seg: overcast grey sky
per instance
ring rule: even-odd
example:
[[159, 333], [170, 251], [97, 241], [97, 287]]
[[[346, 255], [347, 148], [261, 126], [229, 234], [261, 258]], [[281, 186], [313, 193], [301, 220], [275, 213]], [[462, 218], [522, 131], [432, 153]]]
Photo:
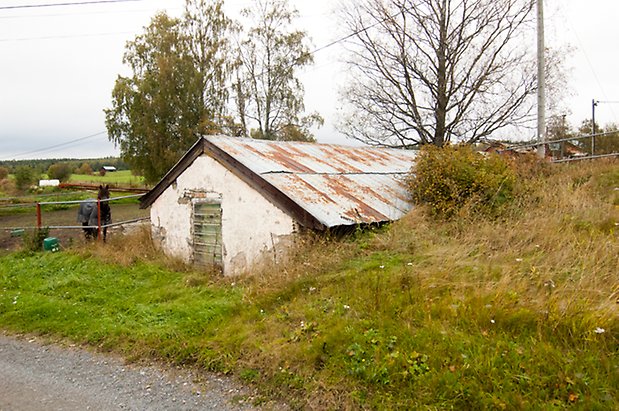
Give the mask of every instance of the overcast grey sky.
[[[0, 160], [53, 157], [71, 157], [90, 158], [119, 154], [105, 134], [103, 109], [111, 105], [110, 96], [117, 74], [128, 74], [122, 62], [125, 43], [139, 34], [157, 10], [165, 10], [172, 15], [181, 15], [185, 0], [146, 0], [123, 3], [41, 8], [1, 9], [8, 6], [58, 3], [62, 0], [0, 0], [0, 129]], [[602, 125], [619, 121], [619, 105], [611, 102], [619, 101], [618, 58], [615, 50], [619, 35], [619, 0], [546, 0], [546, 39], [549, 46], [568, 43], [575, 48], [567, 63], [571, 68], [570, 95], [565, 102], [570, 111], [567, 119], [574, 125], [591, 116], [591, 99], [602, 100], [596, 110], [596, 120]], [[339, 135], [334, 126], [337, 116], [337, 91], [346, 77], [338, 58], [343, 50], [338, 45], [316, 54], [314, 66], [304, 71], [302, 76], [306, 90], [306, 109], [319, 112], [325, 117], [326, 123], [316, 134], [320, 142], [354, 143]], [[334, 2], [327, 0], [290, 0], [300, 13], [297, 24], [311, 35], [314, 47], [320, 47], [338, 38], [342, 33], [334, 16]], [[226, 0], [226, 7], [231, 15], [250, 3], [250, 0]]]

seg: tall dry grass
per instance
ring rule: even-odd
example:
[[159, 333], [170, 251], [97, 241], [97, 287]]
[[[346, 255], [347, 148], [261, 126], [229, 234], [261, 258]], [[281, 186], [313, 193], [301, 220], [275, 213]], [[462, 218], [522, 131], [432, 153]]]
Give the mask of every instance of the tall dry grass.
[[172, 257], [165, 254], [161, 248], [153, 239], [149, 225], [139, 224], [123, 229], [123, 232], [118, 232], [108, 236], [107, 243], [97, 241], [74, 247], [75, 253], [80, 253], [86, 257], [93, 257], [105, 262], [117, 264], [124, 266], [130, 266], [138, 262], [148, 262], [157, 263], [173, 271], [184, 272], [189, 272], [193, 271], [192, 267], [181, 259]]
[[386, 234], [375, 239], [377, 249], [424, 254], [427, 267], [418, 267], [422, 284], [447, 284], [451, 292], [464, 296], [474, 293], [494, 296], [499, 300], [516, 302], [520, 305], [547, 314], [550, 320], [559, 322], [567, 316], [587, 312], [590, 331], [617, 321], [619, 313], [619, 208], [617, 204], [617, 188], [619, 184], [619, 164], [614, 160], [547, 166], [543, 166], [543, 173], [532, 174], [522, 185], [522, 192], [508, 211], [499, 219], [491, 219], [469, 214], [450, 221], [439, 221], [429, 218], [424, 210], [418, 209], [396, 224]]
[[285, 259], [267, 259], [244, 276], [233, 278], [222, 278], [210, 273], [198, 273], [182, 261], [165, 256], [153, 241], [147, 227], [140, 227], [129, 235], [112, 237], [108, 243], [94, 245], [80, 252], [127, 266], [140, 261], [156, 261], [173, 270], [191, 273], [187, 284], [203, 284], [208, 282], [237, 283], [247, 287], [245, 298], [248, 302], [292, 288], [302, 288], [319, 278], [337, 277], [347, 262], [377, 252], [396, 253], [412, 257], [415, 262], [406, 270], [415, 272], [416, 287], [433, 292], [442, 288], [464, 298], [472, 293], [512, 304], [517, 301], [519, 305], [544, 314], [552, 321], [560, 321], [570, 314], [587, 312], [591, 322], [601, 326], [617, 320], [619, 305], [619, 208], [616, 204], [619, 168], [617, 160], [552, 165], [529, 162], [518, 170], [521, 177], [520, 194], [499, 219], [463, 212], [457, 218], [447, 221], [433, 218], [423, 207], [418, 207], [400, 221], [385, 229], [377, 229], [369, 234], [357, 232], [343, 238], [309, 233], [299, 236], [289, 250]]

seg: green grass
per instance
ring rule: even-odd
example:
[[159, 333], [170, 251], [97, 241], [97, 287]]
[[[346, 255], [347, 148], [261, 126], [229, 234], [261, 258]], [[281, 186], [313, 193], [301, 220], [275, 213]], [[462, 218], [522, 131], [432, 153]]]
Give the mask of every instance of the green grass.
[[0, 327], [16, 332], [42, 333], [119, 352], [130, 358], [151, 358], [234, 374], [247, 383], [255, 384], [266, 398], [282, 398], [295, 409], [568, 409], [601, 410], [619, 409], [619, 215], [615, 189], [619, 184], [616, 162], [602, 162], [556, 167], [543, 181], [531, 181], [530, 196], [498, 221], [475, 218], [437, 221], [419, 209], [394, 225], [340, 240], [306, 239], [286, 263], [270, 266], [248, 278], [218, 279], [182, 269], [175, 269], [142, 239], [58, 254], [13, 254], [0, 259]]
[[137, 186], [144, 186], [144, 180], [142, 176], [133, 176], [130, 170], [122, 170], [114, 172], [108, 172], [104, 177], [97, 174], [89, 175], [72, 174], [69, 181], [74, 183], [78, 182], [89, 183], [102, 183]]
[[[132, 174], [131, 170], [120, 170], [115, 172], [109, 172], [102, 176], [97, 173], [96, 172], [90, 175], [86, 174], [71, 174], [68, 182], [77, 183], [102, 183], [138, 186], [144, 186], [144, 178], [141, 176], [136, 176]], [[50, 178], [45, 174], [36, 177], [35, 184], [38, 184], [38, 179], [46, 179]], [[10, 174], [8, 177], [9, 180], [14, 180], [14, 175]]]
[[238, 289], [218, 289], [206, 286], [186, 287], [183, 275], [148, 263], [137, 263], [130, 267], [104, 263], [68, 253], [41, 253], [35, 254], [17, 253], [0, 259], [0, 323], [11, 331], [45, 334], [99, 347], [105, 350], [115, 350], [131, 357], [153, 356], [181, 363], [191, 358], [195, 361], [200, 358], [202, 350], [208, 350], [207, 342], [223, 319], [238, 311], [241, 295]]

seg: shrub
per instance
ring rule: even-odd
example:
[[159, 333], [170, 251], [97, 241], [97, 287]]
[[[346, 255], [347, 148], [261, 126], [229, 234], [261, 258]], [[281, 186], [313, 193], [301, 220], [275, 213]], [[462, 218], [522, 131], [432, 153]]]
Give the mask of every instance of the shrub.
[[49, 236], [49, 228], [44, 227], [42, 228], [37, 228], [30, 232], [26, 232], [23, 237], [23, 244], [24, 250], [32, 252], [42, 251], [43, 245], [43, 240]]
[[495, 214], [507, 202], [512, 198], [516, 178], [515, 173], [506, 160], [494, 154], [485, 155], [475, 152], [471, 146], [466, 145], [448, 146], [441, 148], [431, 145], [423, 147], [414, 167], [408, 180], [408, 187], [414, 201], [418, 204], [428, 205], [433, 214], [448, 218], [467, 210], [474, 213]]
[[6, 179], [8, 176], [9, 172], [8, 168], [1, 166], [0, 167], [0, 180]]
[[26, 166], [19, 166], [15, 171], [15, 184], [18, 190], [24, 190], [34, 182], [35, 178], [34, 172], [30, 167]]
[[58, 163], [51, 165], [48, 169], [47, 173], [50, 179], [57, 179], [63, 182], [68, 180], [72, 173], [71, 168], [68, 164], [64, 163]]
[[77, 168], [78, 174], [91, 175], [92, 175], [93, 171], [89, 163], [84, 162], [78, 169]]

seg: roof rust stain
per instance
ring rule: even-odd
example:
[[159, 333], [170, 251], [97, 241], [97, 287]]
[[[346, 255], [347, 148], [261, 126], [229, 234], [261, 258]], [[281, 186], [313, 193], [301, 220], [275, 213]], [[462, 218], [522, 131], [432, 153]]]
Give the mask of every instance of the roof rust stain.
[[[338, 166], [335, 166], [337, 165], [332, 162], [324, 162], [325, 164], [330, 165], [335, 169], [340, 172], [343, 173], [363, 173], [363, 170], [360, 169], [345, 161], [339, 157], [335, 156], [330, 159], [330, 160], [337, 162]], [[343, 167], [341, 167], [338, 165], [343, 165]]]
[[[338, 204], [337, 202], [326, 193], [318, 189], [310, 183], [300, 178], [294, 178], [290, 185], [286, 186], [291, 193], [299, 194], [297, 196], [305, 201], [312, 202], [316, 202], [317, 199], [322, 199], [324, 203]], [[313, 196], [308, 196], [308, 192], [313, 194], [318, 198], [314, 198]], [[309, 191], [298, 186], [301, 185], [306, 186], [304, 187], [310, 190]]]
[[389, 203], [389, 200], [385, 197], [375, 190], [368, 186], [361, 186], [360, 189], [361, 192], [366, 195], [377, 199], [384, 203]]
[[292, 201], [326, 226], [330, 227], [355, 223], [367, 223], [394, 220], [407, 212], [410, 206], [400, 175], [406, 174], [414, 161], [415, 152], [369, 147], [351, 147], [323, 144], [316, 144], [227, 138], [222, 136], [210, 140], [226, 152], [232, 152], [237, 161], [261, 177], [269, 184], [286, 194]]
[[288, 150], [285, 149], [280, 146], [272, 146], [272, 152], [264, 153], [264, 156], [269, 158], [275, 161], [276, 163], [285, 165], [295, 172], [304, 172], [311, 173], [315, 171], [307, 166], [295, 160]]
[[[385, 221], [390, 219], [364, 202], [357, 196], [350, 193], [350, 186], [342, 183], [345, 178], [336, 179], [326, 175], [325, 179], [327, 186], [339, 196], [348, 199], [357, 206], [352, 208], [356, 211], [350, 216], [351, 209], [347, 210], [343, 214], [354, 219], [368, 217], [368, 220], [376, 219], [378, 221]], [[349, 180], [347, 180], [352, 184], [355, 183]]]
[[[346, 158], [357, 162], [363, 164], [371, 164], [368, 160], [367, 151], [366, 153], [360, 153], [359, 150], [353, 149], [344, 149], [340, 147], [332, 147], [333, 151]], [[366, 154], [362, 156], [361, 154]]]

